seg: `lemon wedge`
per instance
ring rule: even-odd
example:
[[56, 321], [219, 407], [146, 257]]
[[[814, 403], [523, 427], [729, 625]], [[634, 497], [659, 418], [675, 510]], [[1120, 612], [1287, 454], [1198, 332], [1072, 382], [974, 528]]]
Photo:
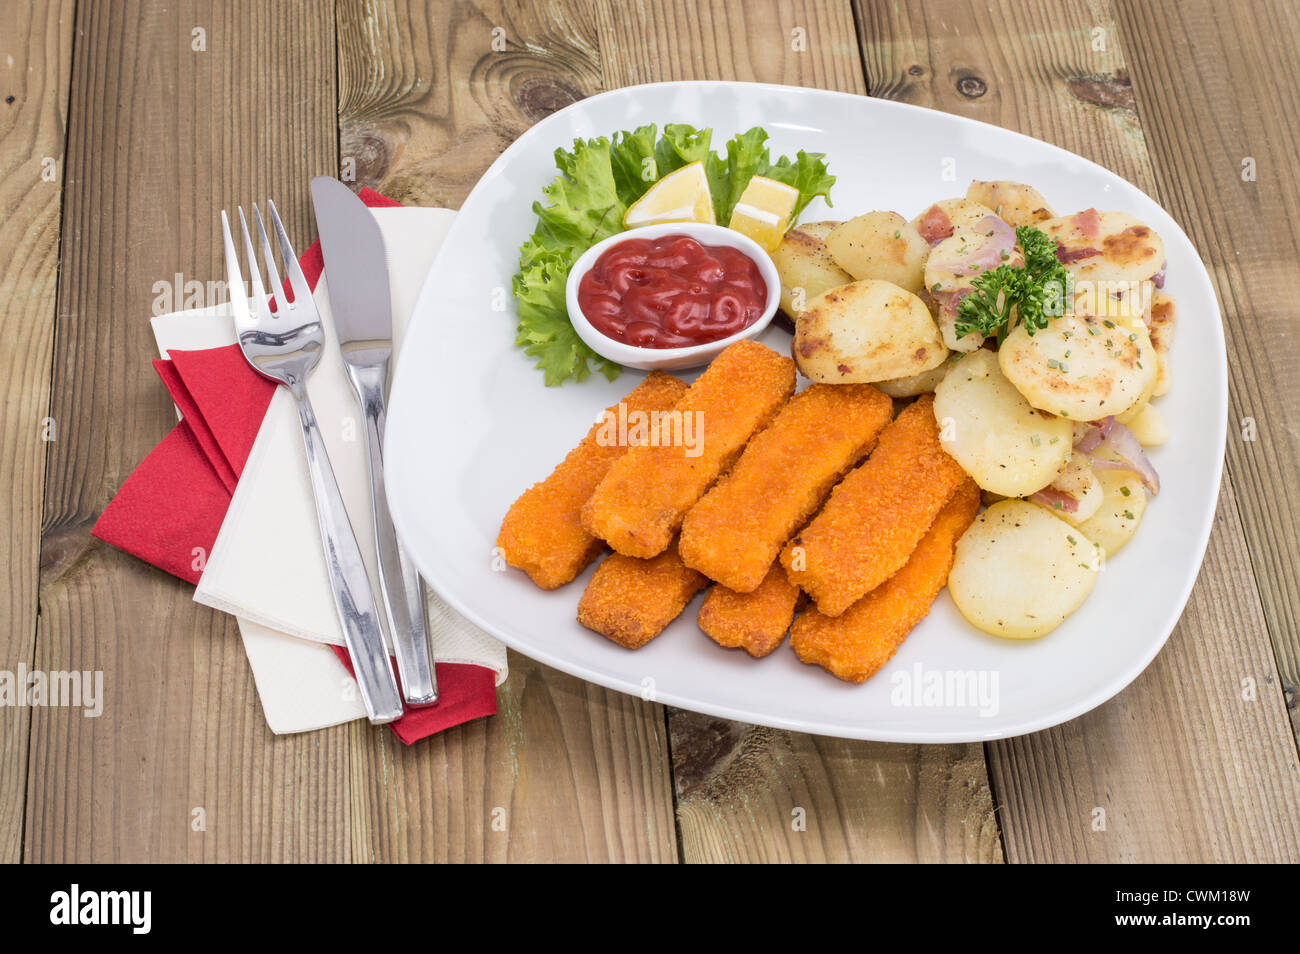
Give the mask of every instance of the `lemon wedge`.
[[789, 225], [799, 194], [797, 189], [772, 179], [761, 176], [753, 176], [750, 180], [735, 207], [729, 224], [730, 228], [746, 235], [768, 251], [773, 251], [778, 247]]
[[670, 222], [697, 222], [716, 225], [713, 203], [703, 162], [696, 161], [664, 176], [627, 210], [622, 222], [625, 228]]

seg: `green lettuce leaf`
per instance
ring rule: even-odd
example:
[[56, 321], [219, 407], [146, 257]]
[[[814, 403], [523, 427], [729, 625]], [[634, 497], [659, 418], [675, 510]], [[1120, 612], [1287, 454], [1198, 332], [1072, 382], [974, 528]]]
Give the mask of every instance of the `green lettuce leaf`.
[[616, 378], [621, 370], [619, 366], [596, 354], [582, 341], [568, 320], [565, 304], [565, 279], [569, 266], [551, 260], [526, 267], [514, 278], [513, 285], [519, 316], [515, 344], [524, 348], [526, 354], [537, 359], [536, 367], [544, 373], [546, 386], [556, 386], [571, 378], [581, 381], [589, 376], [592, 364], [609, 380]]
[[830, 189], [835, 181], [835, 177], [828, 174], [823, 153], [810, 153], [800, 150], [794, 162], [782, 156], [762, 174], [770, 178], [798, 189], [800, 194], [793, 211], [791, 221], [795, 221], [815, 196], [825, 197], [827, 206], [832, 206], [829, 196]]
[[727, 142], [725, 159], [710, 151], [712, 131], [683, 124], [666, 124], [661, 133], [653, 123], [606, 137], [574, 141], [571, 150], [556, 149], [555, 160], [559, 174], [543, 191], [545, 200], [533, 203], [538, 225], [520, 250], [519, 270], [512, 282], [518, 317], [515, 343], [536, 360], [547, 386], [556, 386], [571, 378], [582, 381], [595, 369], [612, 381], [619, 374], [620, 366], [597, 355], [583, 343], [568, 321], [564, 287], [573, 262], [592, 245], [622, 230], [623, 215], [659, 178], [693, 162], [704, 161], [719, 224], [728, 222], [735, 204], [754, 175], [765, 175], [800, 189], [795, 216], [817, 195], [828, 197], [835, 178], [828, 174], [822, 154], [800, 152], [793, 162], [785, 156], [771, 163], [766, 132], [757, 126]]

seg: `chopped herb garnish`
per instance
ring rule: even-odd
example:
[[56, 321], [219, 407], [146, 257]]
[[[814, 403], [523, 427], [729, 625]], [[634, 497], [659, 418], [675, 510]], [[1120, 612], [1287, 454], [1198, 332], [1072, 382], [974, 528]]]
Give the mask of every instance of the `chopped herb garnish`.
[[1128, 486], [1121, 486], [1120, 490], [1123, 496], [1127, 497], [1131, 495], [1131, 492]]

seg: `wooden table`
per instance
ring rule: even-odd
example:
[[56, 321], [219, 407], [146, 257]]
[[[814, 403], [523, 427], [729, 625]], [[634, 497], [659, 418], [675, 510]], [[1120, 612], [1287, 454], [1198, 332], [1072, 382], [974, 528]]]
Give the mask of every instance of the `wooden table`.
[[[1300, 389], [1290, 348], [1300, 330], [1300, 192], [1294, 166], [1300, 151], [1300, 8], [1294, 2], [1062, 0], [688, 0], [684, 2], [308, 0], [284, 2], [29, 0], [0, 7], [0, 314], [4, 531], [0, 539], [0, 669], [103, 669], [106, 713], [87, 720], [75, 709], [0, 709], [0, 861], [916, 860], [921, 861], [1295, 861], [1300, 855], [1296, 690], [1300, 680], [1300, 428]], [[358, 181], [409, 203], [457, 207], [490, 161], [528, 126], [562, 106], [600, 90], [656, 80], [752, 79], [841, 90], [915, 103], [1020, 130], [1101, 162], [1156, 197], [1187, 230], [1208, 264], [1227, 324], [1232, 389], [1226, 475], [1205, 566], [1182, 621], [1153, 665], [1116, 699], [1062, 727], [988, 745], [893, 745], [819, 738], [717, 720], [619, 695], [513, 655], [498, 714], [407, 748], [363, 722], [290, 738], [268, 732], [233, 620], [192, 603], [190, 587], [89, 537], [90, 526], [131, 469], [172, 425], [174, 412], [149, 365], [155, 281], [223, 278], [217, 210], [274, 195], [294, 236], [311, 235], [307, 179], [354, 167]]]

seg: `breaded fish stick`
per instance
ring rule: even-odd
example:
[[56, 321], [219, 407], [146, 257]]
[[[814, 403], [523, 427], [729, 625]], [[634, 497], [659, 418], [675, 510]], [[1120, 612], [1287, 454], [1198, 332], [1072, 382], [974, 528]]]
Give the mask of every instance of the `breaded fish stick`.
[[685, 515], [679, 547], [683, 561], [731, 590], [746, 594], [761, 585], [784, 543], [806, 523], [844, 473], [864, 458], [882, 429], [892, 421], [892, 399], [867, 384], [814, 384], [790, 400], [769, 424], [748, 443], [735, 466]]
[[721, 646], [729, 648], [741, 647], [752, 657], [759, 658], [771, 653], [783, 640], [790, 627], [801, 593], [787, 578], [783, 568], [774, 562], [760, 585], [749, 593], [739, 593], [718, 583], [709, 590], [698, 615], [698, 623], [701, 629]]
[[695, 440], [649, 443], [635, 447], [614, 463], [584, 507], [581, 521], [588, 532], [607, 541], [617, 553], [648, 559], [667, 549], [687, 512], [734, 461], [753, 434], [768, 422], [795, 389], [795, 368], [792, 360], [754, 341], [744, 340], [731, 345], [718, 355], [671, 411], [681, 415], [681, 434], [693, 434]]
[[[553, 589], [572, 580], [603, 550], [603, 543], [582, 528], [581, 509], [614, 462], [627, 452], [628, 444], [607, 440], [610, 429], [601, 430], [606, 420], [618, 420], [620, 406], [614, 404], [545, 480], [532, 486], [509, 508], [496, 541], [508, 564], [524, 570], [542, 589]], [[689, 385], [674, 376], [653, 371], [621, 401], [627, 413], [667, 411], [685, 394]]]
[[819, 665], [841, 680], [860, 683], [872, 676], [890, 659], [917, 623], [926, 616], [933, 602], [945, 584], [953, 564], [956, 543], [978, 513], [980, 498], [977, 486], [968, 478], [945, 505], [904, 566], [886, 582], [863, 597], [838, 617], [829, 617], [809, 606], [791, 627], [791, 645], [801, 662]]
[[645, 560], [612, 553], [598, 566], [579, 602], [577, 618], [582, 625], [629, 649], [637, 649], [652, 639], [680, 614], [687, 604], [707, 583], [703, 575], [683, 565], [674, 546], [653, 558]]
[[871, 456], [836, 487], [820, 513], [784, 549], [780, 558], [792, 581], [810, 595], [823, 615], [836, 616], [900, 570], [940, 510], [966, 478], [964, 471], [941, 447], [933, 409], [933, 395], [923, 395], [902, 411], [894, 422], [884, 429]]

